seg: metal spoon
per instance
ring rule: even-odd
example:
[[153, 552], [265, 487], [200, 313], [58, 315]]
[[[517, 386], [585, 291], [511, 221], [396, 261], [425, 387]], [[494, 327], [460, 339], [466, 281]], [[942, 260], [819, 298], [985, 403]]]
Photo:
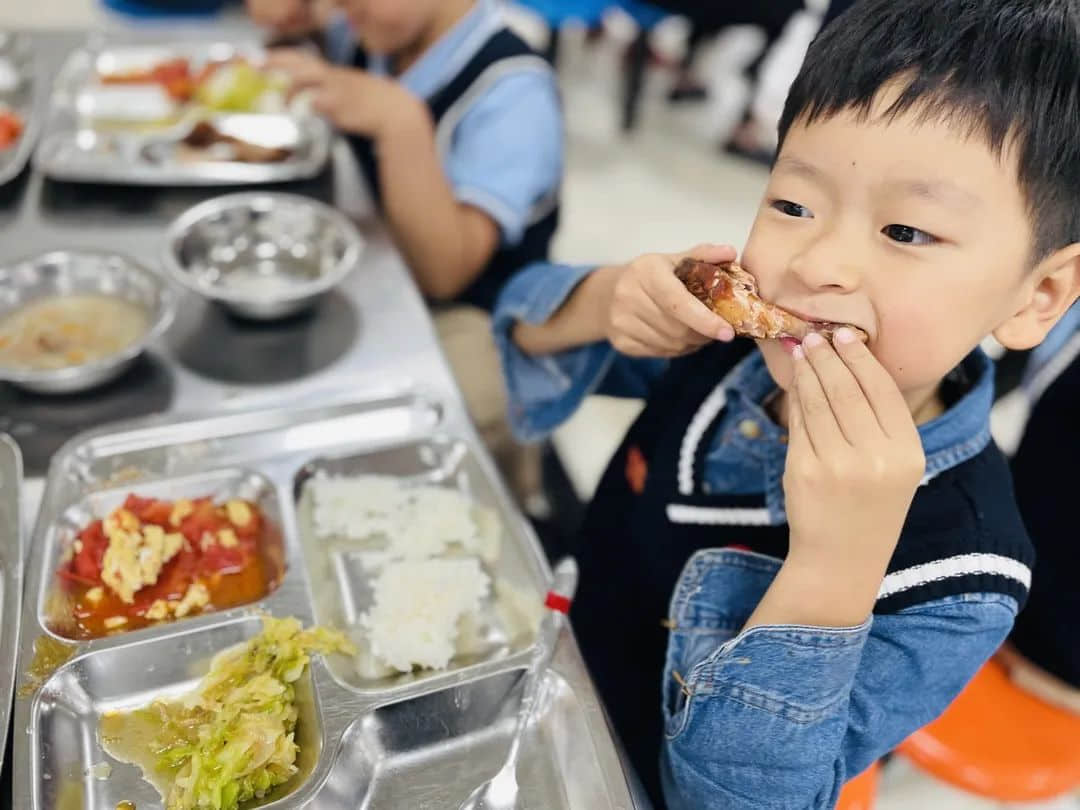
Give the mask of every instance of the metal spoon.
[[553, 580], [546, 602], [548, 609], [540, 625], [533, 658], [524, 676], [523, 693], [508, 753], [503, 765], [494, 777], [477, 787], [461, 805], [459, 810], [512, 810], [517, 806], [518, 787], [516, 776], [517, 762], [523, 737], [535, 713], [539, 689], [552, 659], [559, 635], [566, 622], [566, 612], [577, 586], [578, 571], [576, 563], [572, 558], [565, 558], [555, 567]]

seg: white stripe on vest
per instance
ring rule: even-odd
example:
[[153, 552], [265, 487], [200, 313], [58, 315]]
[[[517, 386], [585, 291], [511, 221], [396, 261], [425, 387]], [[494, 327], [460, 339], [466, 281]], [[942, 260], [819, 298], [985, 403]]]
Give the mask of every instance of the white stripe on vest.
[[770, 526], [770, 516], [768, 508], [735, 508], [701, 507], [682, 504], [668, 504], [666, 508], [667, 517], [672, 523], [681, 524], [710, 525], [762, 526]]
[[937, 581], [970, 575], [991, 574], [1002, 576], [1018, 581], [1026, 588], [1030, 588], [1032, 572], [1030, 568], [1017, 560], [1005, 556], [988, 553], [967, 553], [936, 561], [918, 565], [888, 574], [883, 581], [877, 597], [881, 599]]
[[679, 454], [677, 475], [680, 494], [686, 496], [692, 495], [694, 490], [694, 462], [698, 446], [710, 424], [716, 419], [726, 403], [725, 389], [727, 382], [726, 376], [701, 404], [690, 423], [684, 435]]

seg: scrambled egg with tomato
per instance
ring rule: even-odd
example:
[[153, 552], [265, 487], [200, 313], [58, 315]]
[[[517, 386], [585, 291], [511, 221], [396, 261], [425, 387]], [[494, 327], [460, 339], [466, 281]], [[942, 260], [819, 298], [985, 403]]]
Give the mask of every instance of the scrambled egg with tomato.
[[78, 534], [58, 572], [73, 616], [53, 616], [54, 630], [75, 638], [95, 637], [214, 609], [220, 609], [257, 600], [269, 592], [280, 578], [281, 570], [264, 554], [268, 527], [257, 505], [237, 498], [217, 505], [211, 498], [183, 499], [172, 502], [129, 495], [124, 504], [101, 520], [94, 521]]

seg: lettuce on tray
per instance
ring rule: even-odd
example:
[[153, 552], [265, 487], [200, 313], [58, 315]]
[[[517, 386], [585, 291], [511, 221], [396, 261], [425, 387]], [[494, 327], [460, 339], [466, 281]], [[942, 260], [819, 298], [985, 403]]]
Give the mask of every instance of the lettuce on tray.
[[294, 684], [304, 672], [311, 653], [354, 652], [351, 643], [339, 632], [319, 627], [304, 630], [297, 619], [264, 617], [262, 632], [244, 644], [217, 655], [198, 690], [181, 701], [157, 701], [135, 714], [160, 724], [161, 732], [155, 739], [159, 768], [176, 774], [166, 800], [167, 810], [233, 810], [247, 800], [263, 797], [269, 790], [288, 781], [296, 772], [297, 745], [293, 738], [297, 720]]

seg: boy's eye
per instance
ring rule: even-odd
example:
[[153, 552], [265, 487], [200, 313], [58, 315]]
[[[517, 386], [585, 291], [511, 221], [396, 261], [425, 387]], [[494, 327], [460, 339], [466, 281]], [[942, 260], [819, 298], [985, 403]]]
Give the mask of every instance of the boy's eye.
[[771, 207], [788, 216], [800, 218], [813, 218], [813, 214], [809, 209], [802, 205], [788, 200], [778, 199], [771, 202]]
[[933, 244], [938, 241], [936, 237], [922, 230], [910, 226], [893, 224], [885, 227], [881, 230], [887, 237], [899, 243], [918, 245], [926, 245]]

